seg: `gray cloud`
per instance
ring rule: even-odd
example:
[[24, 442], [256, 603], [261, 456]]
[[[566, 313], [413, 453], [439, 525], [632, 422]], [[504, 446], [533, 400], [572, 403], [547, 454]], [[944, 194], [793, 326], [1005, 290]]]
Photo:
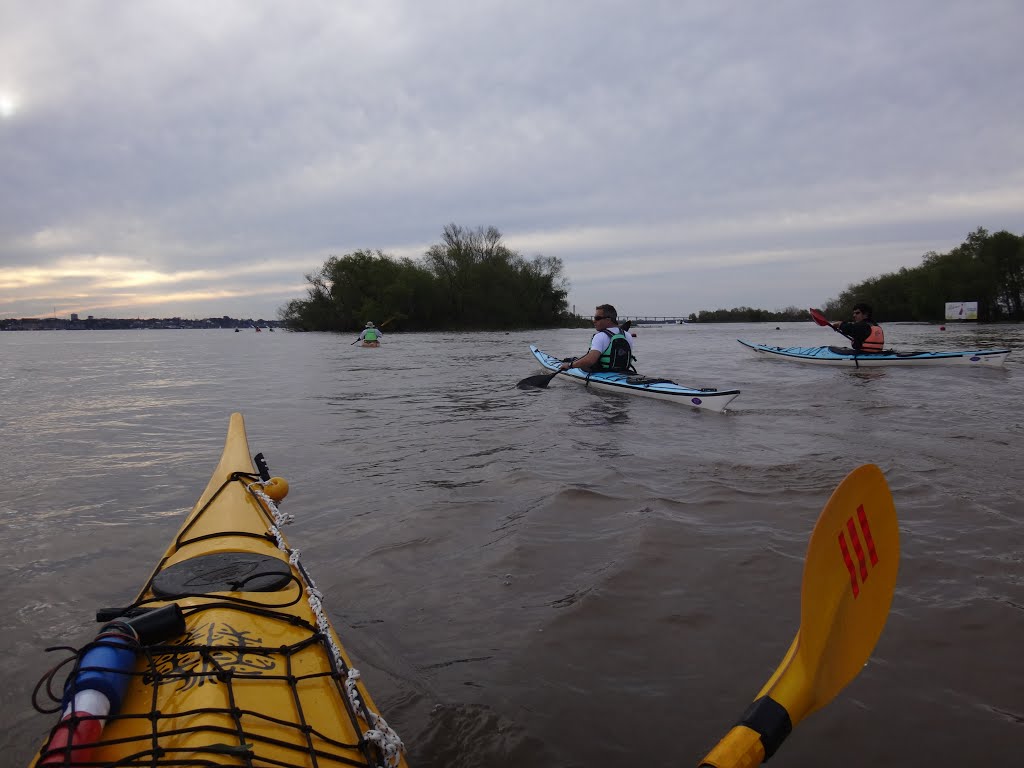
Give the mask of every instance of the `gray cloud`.
[[447, 223], [498, 226], [512, 249], [562, 258], [579, 307], [610, 300], [625, 311], [670, 314], [742, 304], [769, 308], [816, 303], [873, 274], [919, 263], [923, 252], [953, 248], [976, 226], [1024, 231], [1024, 108], [1018, 37], [1024, 9], [1018, 2], [936, 3], [691, 2], [429, 3], [400, 2], [36, 3], [11, 0], [0, 13], [0, 317], [45, 314], [55, 306], [92, 314], [218, 315], [227, 312], [270, 317], [285, 300], [302, 294], [302, 275], [333, 255], [369, 246], [402, 255], [421, 254]]

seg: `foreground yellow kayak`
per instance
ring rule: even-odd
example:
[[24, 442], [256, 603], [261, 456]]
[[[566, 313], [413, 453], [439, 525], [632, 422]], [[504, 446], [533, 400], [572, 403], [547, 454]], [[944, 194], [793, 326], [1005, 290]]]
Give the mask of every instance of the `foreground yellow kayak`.
[[78, 651], [63, 690], [50, 691], [62, 715], [31, 766], [285, 766], [289, 768], [333, 768], [337, 766], [405, 766], [404, 746], [377, 710], [322, 609], [320, 595], [278, 528], [287, 520], [275, 505], [287, 492], [287, 482], [270, 476], [260, 454], [256, 458], [258, 473], [250, 457], [242, 414], [234, 413], [221, 460], [204, 492], [132, 606], [110, 611], [98, 637]]

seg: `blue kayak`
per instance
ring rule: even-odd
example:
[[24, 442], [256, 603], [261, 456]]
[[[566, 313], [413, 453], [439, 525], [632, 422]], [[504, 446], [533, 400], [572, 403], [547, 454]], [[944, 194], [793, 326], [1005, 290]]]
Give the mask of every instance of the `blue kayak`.
[[823, 365], [861, 367], [947, 365], [1002, 366], [1009, 353], [1009, 349], [933, 352], [922, 351], [906, 352], [887, 350], [881, 353], [856, 353], [852, 349], [826, 346], [814, 347], [783, 347], [758, 344], [738, 339], [737, 341], [758, 355], [776, 359]]
[[[692, 388], [683, 386], [667, 379], [650, 377], [637, 374], [610, 372], [591, 373], [577, 368], [570, 368], [559, 375], [576, 382], [597, 389], [669, 401], [698, 408], [721, 412], [741, 393], [737, 389], [721, 390], [713, 388]], [[549, 371], [557, 371], [563, 361], [550, 355], [531, 345], [530, 349], [539, 363]]]

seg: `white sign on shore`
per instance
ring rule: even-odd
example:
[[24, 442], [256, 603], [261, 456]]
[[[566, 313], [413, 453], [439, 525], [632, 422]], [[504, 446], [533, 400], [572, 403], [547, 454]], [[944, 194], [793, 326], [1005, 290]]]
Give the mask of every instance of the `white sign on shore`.
[[945, 302], [945, 320], [977, 320], [978, 304], [977, 300], [968, 302]]

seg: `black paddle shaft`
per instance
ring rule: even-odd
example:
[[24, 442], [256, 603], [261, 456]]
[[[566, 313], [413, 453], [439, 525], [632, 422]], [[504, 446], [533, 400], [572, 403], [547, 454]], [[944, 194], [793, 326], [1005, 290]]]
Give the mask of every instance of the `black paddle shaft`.
[[524, 389], [543, 388], [547, 386], [551, 380], [561, 373], [561, 371], [556, 371], [550, 374], [542, 374], [528, 377], [517, 383], [517, 388]]

